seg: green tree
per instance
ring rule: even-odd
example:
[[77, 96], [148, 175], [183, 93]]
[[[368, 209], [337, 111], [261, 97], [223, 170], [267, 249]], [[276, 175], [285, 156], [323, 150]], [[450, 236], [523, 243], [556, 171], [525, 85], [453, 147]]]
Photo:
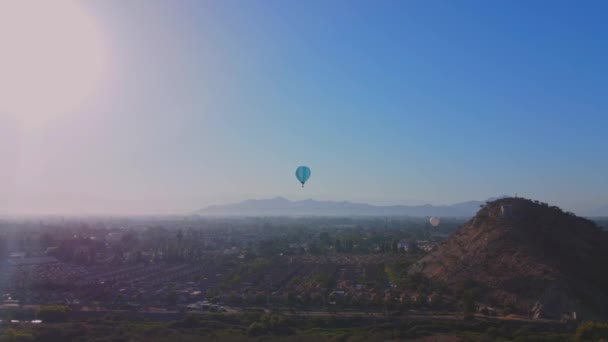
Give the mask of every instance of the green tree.
[[40, 246], [44, 248], [53, 246], [55, 242], [51, 234], [47, 233], [45, 233], [41, 235], [39, 239]]
[[255, 336], [263, 334], [266, 330], [262, 323], [258, 322], [253, 322], [247, 329], [247, 334], [251, 336]]
[[177, 293], [175, 290], [171, 290], [167, 293], [167, 297], [166, 297], [168, 305], [171, 306], [175, 306], [178, 298]]
[[12, 328], [8, 328], [0, 337], [0, 341], [5, 342], [3, 341], [10, 342], [21, 342], [32, 341], [35, 339], [34, 338], [31, 333], [30, 333], [23, 331], [18, 331]]
[[397, 253], [398, 251], [398, 244], [397, 240], [393, 239], [391, 243], [391, 250], [393, 253]]
[[40, 320], [51, 323], [64, 322], [68, 320], [69, 314], [69, 308], [64, 306], [56, 305], [50, 306], [44, 306], [40, 308], [37, 315]]
[[472, 290], [465, 290], [463, 294], [461, 299], [461, 303], [465, 320], [469, 320], [474, 318], [475, 310], [475, 306], [474, 295]]
[[411, 241], [409, 242], [408, 247], [408, 251], [413, 254], [417, 254], [417, 253], [421, 252], [421, 251], [416, 242], [417, 241]]
[[326, 232], [321, 232], [319, 236], [319, 239], [323, 246], [328, 246], [330, 243], [330, 238], [329, 233], [325, 231]]
[[7, 242], [6, 238], [2, 237], [0, 237], [0, 259], [3, 259], [7, 257], [8, 255], [8, 249]]
[[575, 342], [592, 341], [597, 341], [608, 340], [608, 323], [588, 322], [580, 324], [576, 330], [575, 337]]

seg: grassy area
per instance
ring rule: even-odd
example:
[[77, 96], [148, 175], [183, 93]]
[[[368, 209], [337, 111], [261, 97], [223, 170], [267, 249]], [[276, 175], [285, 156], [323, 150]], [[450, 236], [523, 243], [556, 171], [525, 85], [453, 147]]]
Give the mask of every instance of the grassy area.
[[[511, 322], [453, 321], [428, 321], [375, 318], [349, 318], [327, 317], [307, 318], [288, 316], [277, 314], [247, 313], [239, 315], [216, 314], [212, 315], [189, 315], [178, 321], [160, 322], [131, 317], [121, 314], [113, 314], [98, 318], [56, 323], [6, 325], [1, 328], [0, 341], [195, 341], [199, 340], [232, 341], [258, 340], [263, 341], [355, 341], [418, 340], [430, 336], [452, 337], [460, 341], [575, 341], [575, 332], [566, 330], [565, 327]], [[580, 335], [598, 341], [605, 333], [604, 326], [586, 326]]]

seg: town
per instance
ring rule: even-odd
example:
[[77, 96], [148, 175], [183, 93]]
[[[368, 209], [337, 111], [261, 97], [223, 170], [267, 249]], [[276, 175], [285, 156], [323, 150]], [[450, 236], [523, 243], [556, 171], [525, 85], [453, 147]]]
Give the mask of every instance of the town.
[[252, 307], [287, 308], [294, 310], [355, 310], [372, 311], [438, 305], [444, 291], [439, 284], [432, 284], [408, 276], [401, 271], [438, 245], [463, 219], [445, 219], [440, 227], [432, 227], [424, 218], [245, 218], [217, 219], [190, 217], [186, 218], [77, 219], [3, 220], [0, 251], [3, 260], [0, 278], [4, 309], [46, 305], [65, 305], [74, 310], [117, 310], [179, 312], [191, 310], [226, 311]]

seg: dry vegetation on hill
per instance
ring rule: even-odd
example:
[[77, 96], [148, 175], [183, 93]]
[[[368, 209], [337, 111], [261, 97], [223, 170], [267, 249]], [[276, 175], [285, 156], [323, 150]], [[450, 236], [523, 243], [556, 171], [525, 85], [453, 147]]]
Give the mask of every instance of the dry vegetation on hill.
[[478, 302], [499, 306], [509, 306], [522, 313], [530, 313], [536, 317], [560, 318], [565, 312], [578, 312], [588, 318], [607, 315], [606, 308], [608, 301], [608, 274], [605, 270], [608, 260], [608, 246], [606, 234], [591, 221], [539, 202], [521, 198], [505, 198], [488, 203], [480, 209], [478, 213], [435, 251], [422, 259], [410, 269], [411, 273], [420, 272], [432, 279], [439, 279], [457, 289], [473, 289]]

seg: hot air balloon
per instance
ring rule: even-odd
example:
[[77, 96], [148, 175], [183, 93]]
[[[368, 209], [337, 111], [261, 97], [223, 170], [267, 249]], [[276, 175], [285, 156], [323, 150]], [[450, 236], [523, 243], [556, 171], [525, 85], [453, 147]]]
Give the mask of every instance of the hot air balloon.
[[295, 174], [296, 174], [296, 178], [299, 180], [302, 185], [303, 188], [305, 183], [308, 180], [311, 174], [311, 169], [305, 166], [301, 166], [297, 168]]
[[429, 220], [430, 224], [434, 227], [437, 227], [440, 223], [440, 219], [437, 217], [431, 217]]

